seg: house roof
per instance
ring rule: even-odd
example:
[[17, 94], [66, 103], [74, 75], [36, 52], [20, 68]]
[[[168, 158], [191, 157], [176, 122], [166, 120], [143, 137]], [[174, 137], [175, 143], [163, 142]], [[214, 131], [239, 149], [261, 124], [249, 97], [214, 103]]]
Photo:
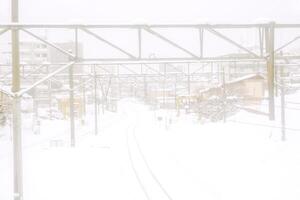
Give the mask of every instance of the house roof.
[[[255, 78], [264, 79], [266, 78], [263, 75], [259, 74], [248, 74], [250, 75], [243, 76], [226, 82], [225, 85], [228, 85], [241, 82], [247, 80]], [[221, 88], [223, 85], [223, 83], [217, 85], [216, 86], [204, 89], [199, 91], [199, 93], [202, 93], [207, 92], [213, 89]]]
[[230, 84], [240, 82], [242, 81], [251, 79], [256, 78], [265, 79], [265, 77], [260, 74], [248, 74], [250, 75], [243, 76], [236, 79], [234, 79], [225, 83], [226, 84]]

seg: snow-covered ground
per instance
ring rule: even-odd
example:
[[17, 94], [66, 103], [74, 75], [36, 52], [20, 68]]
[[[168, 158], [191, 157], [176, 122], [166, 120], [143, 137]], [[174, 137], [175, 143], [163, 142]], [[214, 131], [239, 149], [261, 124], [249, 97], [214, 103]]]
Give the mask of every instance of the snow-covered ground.
[[[198, 123], [197, 116], [183, 114], [177, 117], [176, 112], [160, 110], [154, 111], [134, 100], [130, 99], [124, 100], [119, 103], [117, 113], [106, 112], [99, 115], [99, 135], [94, 135], [94, 119], [92, 110], [88, 114], [83, 125], [79, 119], [76, 123], [76, 148], [69, 148], [69, 122], [65, 120], [42, 120], [40, 134], [34, 136], [31, 125], [31, 114], [23, 114], [23, 146], [24, 200], [42, 200], [124, 199], [133, 200], [150, 199], [161, 200], [165, 199], [180, 200], [184, 199], [227, 200], [300, 200], [300, 130], [298, 117], [300, 112], [300, 93], [287, 96], [286, 102], [295, 102], [287, 108], [286, 113], [287, 141], [281, 142], [280, 108], [276, 108], [276, 121], [269, 121], [267, 117], [252, 114], [242, 111], [228, 119], [226, 123]], [[12, 159], [10, 129], [8, 125], [0, 130], [0, 200], [7, 200], [12, 199]], [[276, 105], [280, 105], [280, 101], [276, 101]]]

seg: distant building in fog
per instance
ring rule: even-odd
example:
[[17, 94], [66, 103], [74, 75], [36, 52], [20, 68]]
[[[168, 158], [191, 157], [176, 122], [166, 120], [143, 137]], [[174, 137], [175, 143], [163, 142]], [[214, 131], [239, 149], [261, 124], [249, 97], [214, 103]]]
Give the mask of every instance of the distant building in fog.
[[[53, 47], [40, 42], [35, 42], [29, 41], [31, 42], [25, 41], [27, 42], [20, 42], [20, 63], [22, 67], [22, 64], [37, 65], [45, 63], [50, 63], [54, 64], [61, 63], [66, 63], [70, 61], [69, 57], [63, 53]], [[11, 73], [11, 67], [9, 67], [11, 64], [11, 43], [0, 44], [0, 63], [8, 66], [0, 66], [0, 73], [2, 74]], [[72, 52], [73, 55], [75, 52], [75, 42], [64, 42], [62, 43], [53, 43], [57, 46], [66, 51]], [[83, 46], [80, 42], [78, 45], [78, 57], [83, 57]], [[82, 72], [81, 68], [76, 67], [75, 72]]]
[[[51, 46], [38, 42], [20, 42], [20, 63], [29, 64], [41, 64], [45, 62], [54, 63], [64, 63], [69, 62], [69, 60], [68, 56]], [[6, 64], [10, 64], [11, 62], [11, 52], [10, 43], [6, 43], [8, 44], [1, 44], [0, 55], [1, 60], [0, 62]], [[62, 43], [53, 43], [57, 46], [66, 51], [72, 52], [74, 55], [75, 49], [75, 43], [73, 42], [64, 42]], [[80, 42], [78, 45], [78, 56], [81, 57], [83, 56], [83, 46]]]

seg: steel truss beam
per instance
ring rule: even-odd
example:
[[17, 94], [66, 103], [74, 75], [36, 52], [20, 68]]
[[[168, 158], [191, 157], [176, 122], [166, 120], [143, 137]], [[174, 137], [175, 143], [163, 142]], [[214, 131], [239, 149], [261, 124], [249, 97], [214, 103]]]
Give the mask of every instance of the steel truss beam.
[[[191, 24], [112, 24], [106, 24], [108, 25], [100, 24], [61, 24], [63, 23], [57, 24], [29, 24], [19, 23], [15, 22], [17, 23], [6, 23], [0, 24], [0, 28], [55, 28], [61, 29], [88, 28], [123, 28], [136, 29], [145, 27], [154, 28], [216, 28], [220, 29], [235, 28], [257, 28], [259, 27], [264, 28], [270, 26], [270, 23], [257, 23], [249, 24], [251, 23], [245, 24]], [[300, 28], [300, 24], [283, 24], [277, 23], [273, 26], [276, 28]]]
[[[90, 25], [76, 24], [22, 24], [15, 23], [11, 24], [0, 24], [0, 28], [4, 29], [0, 33], [5, 32], [10, 29], [21, 30], [42, 42], [54, 48], [68, 56], [74, 59], [74, 55], [64, 50], [53, 43], [45, 40], [32, 32], [31, 29], [52, 29], [57, 28], [62, 29], [81, 30], [108, 45], [128, 56], [128, 58], [78, 58], [78, 60], [88, 62], [92, 61], [99, 62], [136, 62], [140, 62], [155, 61], [159, 62], [178, 61], [187, 60], [185, 61], [222, 60], [262, 59], [266, 59], [268, 55], [263, 53], [264, 45], [263, 41], [264, 39], [264, 33], [263, 29], [272, 25], [274, 29], [293, 28], [300, 28], [300, 24], [276, 24], [272, 23], [256, 24], [182, 24], [150, 25], [98, 25], [94, 24]], [[163, 41], [169, 44], [174, 48], [178, 49], [187, 54], [187, 57], [178, 56], [174, 58], [166, 58], [157, 56], [153, 58], [148, 58], [142, 55], [143, 47], [142, 39], [143, 35], [142, 29]], [[128, 51], [120, 47], [120, 45], [113, 43], [89, 29], [97, 29], [109, 29], [113, 30], [120, 29], [131, 29], [137, 31], [138, 51], [138, 55], [134, 55]], [[224, 57], [222, 56], [208, 57], [204, 56], [205, 50], [204, 42], [208, 43], [204, 37], [204, 30], [205, 30], [226, 41], [249, 54], [250, 55]], [[199, 30], [199, 43], [197, 37], [194, 42], [199, 44], [199, 55], [197, 55], [190, 50], [181, 46], [166, 36], [164, 36], [157, 31], [160, 29], [167, 29], [171, 30], [174, 28], [181, 28], [191, 30]], [[259, 46], [260, 54], [258, 55], [242, 45], [218, 31], [215, 29], [226, 29], [224, 28], [234, 30], [244, 28], [256, 28], [259, 35]], [[286, 45], [288, 45], [294, 42], [296, 40], [293, 40]]]

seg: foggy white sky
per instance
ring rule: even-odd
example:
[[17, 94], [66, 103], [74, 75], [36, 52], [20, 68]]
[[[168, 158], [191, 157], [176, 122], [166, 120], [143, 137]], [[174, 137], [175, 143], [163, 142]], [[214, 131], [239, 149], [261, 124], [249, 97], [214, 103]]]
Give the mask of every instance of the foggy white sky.
[[[66, 23], [84, 22], [87, 23], [177, 23], [194, 23], [207, 22], [218, 23], [231, 22], [236, 23], [240, 22], [247, 23], [254, 23], [262, 20], [257, 19], [263, 19], [274, 20], [278, 22], [293, 23], [299, 22], [300, 18], [300, 4], [299, 0], [179, 0], [153, 0], [149, 1], [143, 0], [108, 0], [104, 1], [98, 0], [20, 0], [20, 21], [36, 23], [40, 22], [55, 23], [53, 22]], [[0, 0], [0, 23], [10, 23], [10, 0]]]

